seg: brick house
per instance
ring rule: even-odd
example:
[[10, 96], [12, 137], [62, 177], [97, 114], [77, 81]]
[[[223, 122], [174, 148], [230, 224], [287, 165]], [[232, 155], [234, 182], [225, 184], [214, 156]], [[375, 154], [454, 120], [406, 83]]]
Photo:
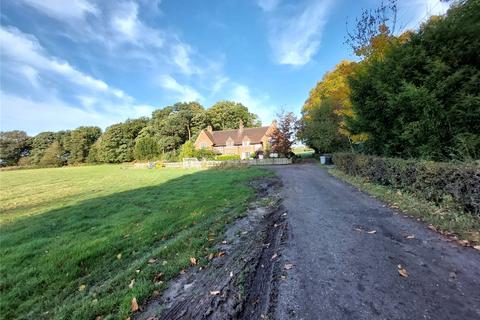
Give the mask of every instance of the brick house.
[[240, 155], [241, 159], [249, 158], [254, 153], [263, 153], [270, 139], [270, 135], [276, 127], [276, 122], [274, 121], [270, 126], [249, 128], [244, 128], [241, 121], [239, 129], [215, 131], [213, 131], [211, 125], [201, 131], [194, 144], [196, 149], [200, 149], [204, 148], [212, 150], [218, 154], [233, 155]]

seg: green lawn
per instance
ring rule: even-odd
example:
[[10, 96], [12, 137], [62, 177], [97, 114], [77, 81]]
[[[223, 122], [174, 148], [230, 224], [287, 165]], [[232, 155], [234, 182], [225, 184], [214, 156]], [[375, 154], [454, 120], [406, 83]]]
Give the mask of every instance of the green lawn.
[[[117, 165], [11, 171], [0, 172], [1, 227], [0, 238], [0, 286], [1, 294], [0, 319], [91, 319], [128, 318], [132, 298], [136, 297], [141, 305], [155, 290], [160, 291], [166, 286], [153, 281], [156, 275], [163, 273], [162, 280], [167, 281], [189, 266], [189, 257], [196, 257], [203, 264], [215, 241], [219, 240], [225, 224], [244, 212], [254, 192], [245, 182], [268, 173], [260, 169], [189, 170], [169, 169], [138, 169]], [[133, 288], [128, 287], [134, 278]]]

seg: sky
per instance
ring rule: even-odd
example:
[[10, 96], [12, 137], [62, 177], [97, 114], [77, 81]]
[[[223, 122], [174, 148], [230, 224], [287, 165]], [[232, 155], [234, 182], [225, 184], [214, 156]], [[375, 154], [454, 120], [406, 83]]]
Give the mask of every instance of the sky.
[[[2, 131], [23, 130], [32, 135], [42, 132], [72, 129], [84, 125], [95, 125], [104, 129], [109, 125], [133, 118], [151, 115], [152, 111], [182, 101], [197, 101], [207, 108], [220, 100], [233, 100], [242, 103], [259, 116], [264, 124], [269, 124], [280, 110], [293, 111], [298, 115], [309, 92], [328, 70], [343, 59], [357, 59], [344, 43], [347, 18], [351, 23], [361, 12], [362, 8], [376, 8], [381, 0], [115, 0], [18, 0], [14, 1], [1, 1], [0, 18], [0, 127]], [[399, 30], [416, 28], [431, 15], [444, 13], [449, 5], [436, 0], [401, 0], [399, 6]]]

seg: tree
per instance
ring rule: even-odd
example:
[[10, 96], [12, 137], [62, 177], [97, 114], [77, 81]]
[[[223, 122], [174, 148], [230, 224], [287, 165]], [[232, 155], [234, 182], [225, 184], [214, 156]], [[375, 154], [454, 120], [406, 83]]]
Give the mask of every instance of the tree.
[[[321, 133], [327, 134], [326, 139], [338, 142], [331, 145], [343, 148], [345, 140], [354, 143], [365, 140], [365, 137], [361, 135], [352, 135], [346, 126], [345, 118], [354, 116], [350, 99], [351, 90], [349, 85], [348, 78], [354, 74], [358, 67], [358, 63], [347, 61], [341, 61], [333, 70], [326, 73], [323, 77], [311, 91], [302, 109], [301, 128], [299, 135], [308, 145], [316, 150], [320, 147], [313, 144], [308, 144], [319, 140]], [[314, 128], [320, 123], [319, 118], [329, 119], [329, 129], [332, 129], [334, 125], [337, 130], [322, 130], [322, 128]], [[319, 112], [318, 109], [323, 107], [325, 105], [332, 114], [327, 117], [326, 112]], [[323, 152], [333, 152], [337, 150], [330, 149]], [[308, 136], [311, 134], [315, 135], [315, 137]], [[331, 104], [335, 107], [330, 108]], [[323, 145], [322, 149], [326, 146]]]
[[291, 152], [291, 146], [294, 141], [297, 128], [297, 120], [295, 115], [291, 112], [286, 113], [282, 111], [278, 116], [277, 124], [270, 137], [271, 149], [272, 152], [277, 153], [281, 155], [286, 156]]
[[60, 146], [59, 142], [55, 141], [54, 142], [50, 144], [43, 154], [43, 155], [39, 162], [39, 165], [44, 166], [61, 166], [65, 163], [64, 162], [61, 157], [62, 155], [62, 150]]
[[147, 127], [144, 128], [140, 134], [142, 136], [148, 136], [156, 140], [160, 153], [168, 152], [176, 150], [188, 140], [195, 138], [201, 130], [207, 126], [207, 115], [205, 109], [199, 104], [195, 102], [189, 102], [187, 103], [178, 103], [153, 112], [152, 118]]
[[230, 101], [219, 101], [207, 110], [208, 118], [214, 130], [218, 130], [235, 129], [239, 128], [240, 121], [242, 121], [245, 127], [257, 127], [261, 125], [261, 123], [257, 115], [249, 112], [248, 108], [243, 105], [243, 104]]
[[349, 145], [348, 137], [343, 135], [339, 134], [339, 127], [343, 117], [337, 112], [338, 106], [335, 99], [322, 99], [319, 106], [308, 113], [308, 120], [303, 120], [299, 134], [306, 144], [314, 149], [318, 153], [330, 153], [346, 149]]
[[159, 152], [158, 143], [156, 139], [148, 135], [143, 135], [145, 136], [140, 136], [136, 138], [135, 145], [135, 159], [140, 160], [154, 160], [159, 156]]
[[141, 118], [137, 119], [129, 120], [125, 122], [113, 125], [107, 128], [105, 132], [101, 137], [98, 149], [98, 157], [100, 161], [105, 162], [118, 163], [132, 161], [134, 158], [134, 154], [135, 140], [143, 128], [146, 127], [149, 120], [146, 118]]
[[475, 40], [480, 32], [480, 0], [471, 0], [455, 4], [444, 17], [433, 17], [411, 36], [407, 42], [394, 45], [382, 59], [373, 59], [356, 73], [350, 80], [352, 105], [356, 116], [346, 122], [352, 132], [367, 134], [369, 138], [365, 144], [366, 152], [387, 156], [410, 157], [437, 160], [445, 160], [453, 158], [474, 159], [480, 155], [480, 88], [478, 84], [480, 80], [480, 42]]
[[64, 147], [69, 153], [68, 160], [68, 164], [81, 163], [85, 162], [88, 155], [91, 147], [95, 142], [101, 135], [101, 129], [98, 127], [90, 127], [82, 126], [70, 132], [69, 139], [65, 143]]
[[345, 43], [348, 44], [356, 55], [365, 57], [380, 56], [383, 54], [390, 45], [390, 41], [395, 38], [394, 35], [396, 31], [397, 17], [397, 0], [388, 0], [386, 3], [382, 0], [379, 7], [375, 9], [364, 9], [360, 17], [355, 19], [355, 25], [352, 31], [349, 30], [347, 21], [347, 33]]
[[31, 141], [31, 149], [30, 153], [31, 157], [31, 163], [34, 165], [39, 164], [41, 159], [43, 158], [44, 154], [47, 149], [56, 139], [56, 134], [53, 132], [42, 132], [33, 137]]
[[15, 131], [0, 132], [0, 158], [4, 163], [4, 165], [16, 165], [18, 161], [22, 156], [27, 156], [29, 149], [29, 138], [25, 131], [13, 130]]

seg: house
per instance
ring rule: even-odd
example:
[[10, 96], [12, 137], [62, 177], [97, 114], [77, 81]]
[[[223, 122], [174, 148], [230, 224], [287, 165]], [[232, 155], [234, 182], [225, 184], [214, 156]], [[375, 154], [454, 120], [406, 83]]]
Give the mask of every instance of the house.
[[276, 127], [276, 122], [274, 121], [270, 126], [249, 128], [244, 128], [243, 124], [240, 120], [240, 125], [238, 129], [230, 130], [213, 131], [211, 125], [201, 131], [194, 144], [196, 149], [209, 149], [219, 154], [230, 155], [239, 155], [242, 159], [249, 158], [254, 153], [263, 153], [266, 147], [270, 142], [270, 136]]

